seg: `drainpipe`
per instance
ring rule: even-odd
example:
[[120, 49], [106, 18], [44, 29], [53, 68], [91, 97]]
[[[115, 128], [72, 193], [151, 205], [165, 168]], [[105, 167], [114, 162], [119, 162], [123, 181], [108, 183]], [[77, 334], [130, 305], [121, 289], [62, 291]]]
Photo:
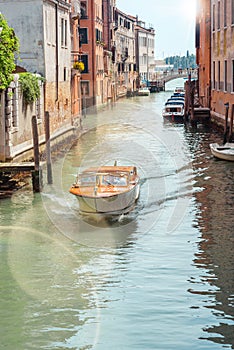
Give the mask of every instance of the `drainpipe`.
[[58, 34], [58, 4], [55, 4], [55, 26], [56, 44], [56, 58], [55, 56], [56, 64], [56, 103], [58, 100], [58, 92], [59, 74], [59, 63], [58, 65], [59, 51]]
[[92, 71], [93, 89], [93, 106], [97, 105], [96, 104], [96, 76], [95, 78], [96, 72], [96, 68], [95, 70], [96, 64], [96, 52], [95, 47], [96, 49], [96, 44], [95, 19], [94, 17], [95, 13], [95, 2], [93, 1], [91, 1], [91, 22], [92, 20], [91, 26], [93, 31], [92, 50], [91, 54], [92, 56]]

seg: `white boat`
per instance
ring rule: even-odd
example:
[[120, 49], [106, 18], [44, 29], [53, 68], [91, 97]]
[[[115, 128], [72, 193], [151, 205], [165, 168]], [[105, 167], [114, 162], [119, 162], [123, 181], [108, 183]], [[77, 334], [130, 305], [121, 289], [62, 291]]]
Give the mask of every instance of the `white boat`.
[[75, 183], [71, 187], [69, 192], [78, 197], [79, 207], [81, 213], [93, 214], [118, 215], [129, 212], [132, 208], [139, 196], [139, 177], [137, 174], [137, 170], [135, 166], [102, 166], [98, 168], [89, 168], [78, 175]]
[[185, 102], [184, 98], [176, 98], [172, 97], [168, 99], [165, 105], [171, 103], [175, 104], [176, 102], [180, 104], [183, 104], [184, 106]]
[[162, 113], [163, 117], [179, 117], [183, 118], [184, 116], [184, 103], [183, 101], [179, 101], [175, 100], [176, 101], [169, 101], [165, 103], [165, 106]]
[[138, 91], [138, 95], [141, 96], [149, 96], [150, 94], [150, 89], [147, 87], [142, 87], [144, 88], [140, 88]]
[[234, 161], [234, 143], [225, 143], [224, 145], [220, 145], [217, 143], [214, 143], [210, 144], [211, 153], [216, 157], [220, 159], [230, 161]]
[[185, 91], [183, 87], [176, 87], [174, 92], [177, 93], [184, 93]]

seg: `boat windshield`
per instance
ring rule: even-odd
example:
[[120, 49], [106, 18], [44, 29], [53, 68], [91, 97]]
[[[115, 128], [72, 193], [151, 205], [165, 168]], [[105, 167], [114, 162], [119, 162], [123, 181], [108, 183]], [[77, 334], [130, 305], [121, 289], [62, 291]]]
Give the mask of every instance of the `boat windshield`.
[[96, 184], [96, 175], [80, 175], [78, 178], [78, 182], [79, 186], [95, 186]]
[[119, 175], [115, 175], [107, 174], [109, 175], [105, 175], [102, 177], [102, 181], [101, 184], [105, 186], [107, 185], [120, 186], [127, 186], [127, 177], [123, 175], [124, 176]]
[[177, 107], [172, 107], [164, 109], [167, 111], [165, 112], [181, 112], [181, 108], [179, 107], [175, 108]]

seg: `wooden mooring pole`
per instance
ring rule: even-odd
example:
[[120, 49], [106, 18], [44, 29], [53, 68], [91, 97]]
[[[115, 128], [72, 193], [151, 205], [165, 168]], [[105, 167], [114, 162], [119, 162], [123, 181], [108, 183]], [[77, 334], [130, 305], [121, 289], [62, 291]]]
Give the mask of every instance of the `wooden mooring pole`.
[[225, 108], [225, 119], [224, 130], [223, 143], [224, 145], [227, 141], [228, 135], [228, 118], [229, 108], [229, 104], [228, 102], [224, 104]]
[[42, 183], [42, 172], [40, 167], [39, 152], [38, 132], [37, 123], [37, 119], [35, 115], [33, 116], [32, 117], [32, 129], [33, 139], [34, 159], [34, 169], [32, 172], [32, 177], [33, 191], [35, 192], [39, 192], [41, 191]]
[[232, 104], [231, 115], [230, 120], [229, 131], [228, 138], [228, 142], [232, 142], [233, 136], [233, 125], [234, 109], [234, 104]]
[[46, 155], [47, 173], [47, 180], [48, 184], [52, 184], [53, 182], [52, 174], [51, 157], [50, 137], [50, 118], [49, 113], [47, 110], [45, 113], [45, 131], [46, 149]]

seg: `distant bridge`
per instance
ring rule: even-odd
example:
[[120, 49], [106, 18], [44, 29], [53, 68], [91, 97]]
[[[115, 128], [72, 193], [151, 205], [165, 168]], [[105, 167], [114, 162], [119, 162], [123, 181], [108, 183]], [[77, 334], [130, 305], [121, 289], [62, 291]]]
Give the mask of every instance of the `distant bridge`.
[[186, 73], [181, 74], [172, 74], [161, 77], [161, 80], [164, 81], [165, 81], [165, 83], [175, 79], [182, 78], [187, 78], [188, 76], [189, 75]]
[[[180, 78], [188, 78], [188, 74], [187, 72], [181, 73], [174, 73], [170, 72], [172, 73], [161, 75], [157, 80], [148, 82], [150, 83], [151, 91], [153, 92], [157, 91], [161, 91], [165, 90], [165, 83], [166, 83], [172, 80]], [[196, 78], [196, 75], [192, 74], [192, 79]]]

